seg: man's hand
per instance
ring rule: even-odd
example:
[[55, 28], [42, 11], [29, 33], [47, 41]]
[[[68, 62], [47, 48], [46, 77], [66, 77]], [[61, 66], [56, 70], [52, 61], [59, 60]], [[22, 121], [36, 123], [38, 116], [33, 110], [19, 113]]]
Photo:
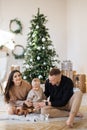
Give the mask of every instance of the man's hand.
[[43, 102], [39, 102], [39, 106], [42, 107], [47, 106], [51, 106], [51, 102], [44, 100]]
[[39, 102], [39, 104], [40, 108], [46, 106], [45, 102]]

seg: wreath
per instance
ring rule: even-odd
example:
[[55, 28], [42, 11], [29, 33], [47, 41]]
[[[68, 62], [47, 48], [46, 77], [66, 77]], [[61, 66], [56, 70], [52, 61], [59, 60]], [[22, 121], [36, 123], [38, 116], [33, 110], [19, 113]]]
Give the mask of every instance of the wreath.
[[11, 20], [10, 21], [9, 28], [11, 32], [18, 34], [18, 33], [22, 33], [22, 26], [21, 22], [17, 19], [16, 18]]
[[21, 45], [15, 45], [14, 50], [13, 49], [12, 53], [15, 58], [16, 59], [20, 59], [24, 58], [24, 54], [25, 50], [23, 46]]
[[2, 44], [0, 47], [0, 50], [2, 50], [4, 46]]

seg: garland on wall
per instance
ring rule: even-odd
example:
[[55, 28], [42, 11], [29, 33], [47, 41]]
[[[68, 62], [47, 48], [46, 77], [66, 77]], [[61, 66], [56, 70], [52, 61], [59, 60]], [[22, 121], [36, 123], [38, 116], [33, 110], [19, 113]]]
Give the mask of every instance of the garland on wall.
[[22, 25], [21, 21], [20, 21], [16, 18], [11, 20], [10, 21], [9, 28], [11, 32], [16, 34], [21, 33], [22, 33]]

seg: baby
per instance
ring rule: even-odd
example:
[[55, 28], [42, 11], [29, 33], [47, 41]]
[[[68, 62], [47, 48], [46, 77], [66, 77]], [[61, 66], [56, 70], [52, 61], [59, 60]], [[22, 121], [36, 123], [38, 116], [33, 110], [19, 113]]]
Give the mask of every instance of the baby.
[[[32, 102], [34, 107], [36, 107], [36, 105], [34, 105], [38, 102], [40, 102], [44, 100], [45, 98], [46, 100], [45, 94], [44, 96], [43, 90], [40, 86], [40, 80], [38, 78], [34, 78], [32, 81], [32, 88], [29, 92], [27, 97], [27, 101], [26, 99], [25, 103], [28, 107], [28, 102]], [[38, 109], [39, 109], [39, 108], [38, 107]]]

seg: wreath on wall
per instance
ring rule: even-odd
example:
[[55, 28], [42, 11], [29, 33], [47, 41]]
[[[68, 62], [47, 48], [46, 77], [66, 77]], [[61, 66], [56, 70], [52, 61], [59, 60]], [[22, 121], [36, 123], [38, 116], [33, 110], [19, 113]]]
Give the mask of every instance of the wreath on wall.
[[14, 50], [13, 49], [12, 53], [15, 58], [16, 59], [20, 59], [24, 58], [24, 54], [25, 50], [23, 46], [21, 45], [15, 45]]
[[20, 21], [16, 18], [11, 20], [10, 21], [9, 28], [11, 32], [16, 33], [14, 34], [22, 33], [22, 25], [21, 21]]

